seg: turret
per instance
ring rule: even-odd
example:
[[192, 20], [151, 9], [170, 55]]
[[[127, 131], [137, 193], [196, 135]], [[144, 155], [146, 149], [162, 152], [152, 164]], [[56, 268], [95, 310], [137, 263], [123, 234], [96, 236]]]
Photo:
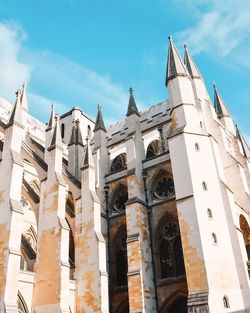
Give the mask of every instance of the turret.
[[217, 116], [221, 122], [225, 127], [225, 128], [233, 134], [235, 133], [233, 121], [231, 115], [228, 110], [217, 88], [215, 84], [213, 84], [214, 88], [214, 105]]
[[169, 43], [168, 58], [166, 76], [166, 86], [168, 89], [170, 106], [171, 108], [172, 124], [173, 128], [183, 128], [188, 129], [194, 131], [198, 131], [200, 128], [200, 119], [198, 116], [197, 110], [195, 106], [195, 101], [191, 78], [189, 73], [179, 54], [177, 49], [173, 42], [172, 38], [169, 36]]

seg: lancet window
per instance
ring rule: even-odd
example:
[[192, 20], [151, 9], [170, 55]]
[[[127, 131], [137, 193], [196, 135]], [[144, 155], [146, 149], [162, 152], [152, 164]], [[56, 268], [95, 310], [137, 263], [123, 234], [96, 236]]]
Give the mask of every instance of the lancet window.
[[177, 220], [169, 219], [166, 217], [163, 222], [158, 229], [158, 233], [156, 239], [156, 244], [158, 245], [157, 249], [158, 261], [158, 268], [159, 276], [161, 279], [170, 278], [176, 278], [185, 275], [185, 270], [183, 254], [182, 245], [180, 236], [178, 223]]

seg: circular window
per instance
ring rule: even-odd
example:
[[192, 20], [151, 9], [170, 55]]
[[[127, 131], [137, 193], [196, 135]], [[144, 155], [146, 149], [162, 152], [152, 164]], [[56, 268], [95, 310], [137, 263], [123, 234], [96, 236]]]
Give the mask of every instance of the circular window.
[[153, 194], [155, 198], [162, 199], [169, 197], [173, 195], [174, 195], [175, 190], [174, 189], [174, 182], [172, 178], [163, 176], [165, 177], [162, 177], [156, 182], [155, 189]]
[[125, 211], [125, 205], [128, 200], [128, 195], [127, 188], [124, 186], [123, 186], [117, 190], [116, 194], [115, 194], [113, 202], [113, 206], [112, 206], [114, 211], [116, 212], [120, 212]]

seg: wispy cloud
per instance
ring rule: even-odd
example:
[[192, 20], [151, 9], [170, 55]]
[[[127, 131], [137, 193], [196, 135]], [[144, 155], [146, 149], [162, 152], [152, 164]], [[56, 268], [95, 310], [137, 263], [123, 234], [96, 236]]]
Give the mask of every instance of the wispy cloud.
[[20, 49], [23, 43], [26, 39], [27, 35], [19, 25], [13, 22], [2, 22], [0, 25], [0, 90], [0, 95], [8, 100], [14, 99], [14, 94], [17, 89], [23, 81], [29, 81], [31, 73], [31, 67], [27, 64], [19, 60]]
[[[48, 118], [48, 114], [52, 100], [56, 102], [57, 111], [61, 114], [70, 109], [75, 105], [79, 106], [89, 114], [95, 117], [97, 104], [102, 104], [104, 115], [107, 119], [119, 117], [122, 110], [125, 112], [128, 99], [128, 92], [123, 89], [118, 83], [113, 82], [111, 78], [108, 74], [102, 75], [84, 65], [78, 64], [63, 56], [49, 51], [37, 51], [29, 49], [25, 42], [28, 37], [22, 27], [16, 23], [7, 21], [9, 22], [0, 22], [0, 96], [8, 100], [13, 102], [15, 90], [21, 86], [22, 81], [30, 82], [28, 85], [28, 93], [31, 113], [44, 121]], [[44, 98], [43, 94], [47, 95]]]
[[[213, 0], [195, 0], [191, 1], [188, 1], [189, 9], [191, 4], [194, 9], [200, 13], [197, 17], [198, 17], [194, 26], [188, 28], [177, 34], [179, 41], [187, 41], [192, 47], [192, 51], [195, 53], [208, 52], [218, 55], [224, 56], [228, 54], [245, 39], [250, 36], [250, 0], [227, 0], [226, 2]], [[185, 0], [177, 0], [185, 5]]]

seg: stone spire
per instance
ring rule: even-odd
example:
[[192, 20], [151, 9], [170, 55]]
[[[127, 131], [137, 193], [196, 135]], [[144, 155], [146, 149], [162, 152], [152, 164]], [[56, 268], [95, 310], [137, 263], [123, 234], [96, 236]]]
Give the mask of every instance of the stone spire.
[[80, 121], [78, 120], [74, 121], [73, 119], [73, 123], [71, 136], [69, 144], [68, 144], [69, 146], [74, 144], [75, 145], [82, 145], [83, 147], [83, 143], [80, 127], [79, 128]]
[[86, 139], [86, 145], [85, 154], [83, 162], [83, 166], [82, 169], [83, 169], [90, 166], [93, 167], [94, 167], [94, 162], [92, 154], [90, 145], [90, 141], [88, 137]]
[[172, 39], [172, 37], [169, 37], [169, 42], [168, 59], [167, 63], [166, 80], [166, 86], [170, 80], [178, 76], [188, 76], [188, 72], [184, 64]]
[[220, 94], [217, 89], [216, 85], [214, 84], [213, 83], [214, 91], [214, 104], [215, 110], [217, 114], [218, 118], [227, 117], [231, 117], [231, 116]]
[[15, 122], [21, 125], [22, 125], [22, 114], [21, 97], [21, 92], [19, 89], [16, 93], [16, 101], [8, 123], [7, 126], [8, 127], [12, 125]]
[[250, 151], [249, 147], [242, 134], [238, 126], [236, 125], [235, 124], [236, 128], [236, 135], [241, 144], [243, 153], [246, 158], [250, 159]]
[[56, 115], [55, 120], [55, 127], [53, 135], [50, 146], [48, 149], [51, 150], [55, 148], [56, 147], [63, 148], [62, 140], [61, 135], [59, 121], [59, 117], [60, 116]]
[[24, 111], [28, 112], [28, 104], [26, 90], [26, 82], [24, 82], [22, 86], [21, 98], [21, 102], [22, 108]]
[[105, 124], [104, 123], [102, 114], [101, 109], [101, 107], [98, 103], [98, 111], [97, 115], [96, 120], [94, 131], [94, 132], [101, 129], [106, 132]]
[[52, 103], [51, 108], [51, 113], [48, 125], [47, 126], [46, 131], [48, 131], [52, 129], [54, 127], [55, 123], [55, 107], [54, 103]]
[[189, 73], [192, 78], [198, 78], [202, 79], [202, 77], [192, 57], [186, 44], [184, 44], [185, 53], [184, 54], [184, 64], [185, 64], [187, 69]]
[[133, 94], [133, 88], [132, 90], [131, 86], [129, 90], [130, 94], [128, 106], [128, 108], [126, 116], [128, 117], [132, 115], [133, 114], [135, 114], [140, 117], [140, 114], [137, 107]]

